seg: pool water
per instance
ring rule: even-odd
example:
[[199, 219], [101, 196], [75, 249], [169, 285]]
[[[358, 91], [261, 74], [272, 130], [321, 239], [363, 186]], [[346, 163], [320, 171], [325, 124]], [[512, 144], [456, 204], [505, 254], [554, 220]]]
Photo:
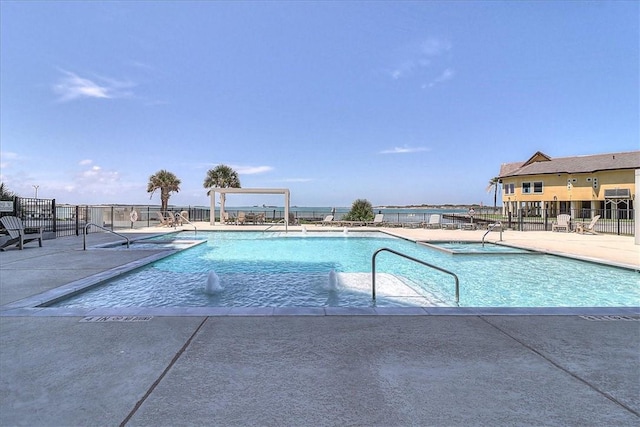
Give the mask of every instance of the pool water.
[[[284, 239], [272, 233], [252, 232], [214, 232], [202, 234], [208, 237], [206, 243], [183, 251], [53, 305], [57, 307], [282, 307], [369, 306], [374, 305], [371, 295], [371, 257], [376, 250], [387, 247], [454, 272], [460, 279], [460, 306], [475, 307], [583, 307], [588, 306], [611, 307], [636, 306], [640, 305], [639, 274], [634, 271], [568, 259], [550, 255], [526, 256], [519, 254], [456, 256], [382, 233], [350, 233], [314, 234], [288, 233]], [[383, 251], [376, 258], [377, 297], [375, 306], [455, 306], [455, 282], [450, 276]], [[207, 280], [212, 270], [218, 280], [217, 289], [214, 293], [207, 292]], [[332, 281], [333, 271], [337, 280]]]

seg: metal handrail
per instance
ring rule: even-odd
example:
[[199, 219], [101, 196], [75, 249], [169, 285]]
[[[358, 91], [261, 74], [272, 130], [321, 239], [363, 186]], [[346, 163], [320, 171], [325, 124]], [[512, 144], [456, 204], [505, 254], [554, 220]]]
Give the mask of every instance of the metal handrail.
[[190, 222], [188, 218], [185, 217], [180, 213], [175, 214], [184, 221], [185, 221], [190, 224], [194, 227], [194, 235], [197, 235], [197, 229], [195, 225], [191, 222]]
[[483, 235], [482, 240], [482, 247], [484, 247], [485, 239], [486, 235], [494, 229], [495, 227], [500, 226], [500, 237], [499, 241], [502, 241], [502, 234], [503, 230], [501, 221], [498, 221], [494, 223], [489, 225], [486, 233]]
[[376, 288], [375, 283], [376, 271], [375, 264], [376, 256], [381, 252], [386, 251], [418, 263], [428, 267], [430, 267], [439, 271], [450, 275], [454, 277], [455, 281], [455, 301], [456, 305], [459, 305], [459, 281], [458, 277], [455, 273], [434, 265], [428, 263], [424, 261], [410, 256], [394, 250], [389, 248], [382, 248], [373, 253], [372, 260], [372, 297], [375, 302], [376, 296]]
[[284, 222], [285, 224], [285, 232], [288, 232], [288, 222], [283, 218], [277, 222], [272, 224], [264, 230], [263, 229], [263, 233], [264, 233], [273, 227], [279, 224]]
[[126, 239], [127, 248], [131, 247], [130, 246], [130, 242], [129, 238], [123, 235], [101, 226], [94, 223], [87, 223], [84, 228], [83, 241], [83, 250], [86, 250], [86, 237], [88, 233], [88, 229], [90, 226], [94, 226], [101, 229]]

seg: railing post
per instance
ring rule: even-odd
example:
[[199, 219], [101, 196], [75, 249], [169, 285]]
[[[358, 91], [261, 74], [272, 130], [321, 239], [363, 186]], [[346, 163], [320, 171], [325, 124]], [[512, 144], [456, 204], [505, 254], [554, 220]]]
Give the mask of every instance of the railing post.
[[79, 207], [77, 204], [75, 207], [75, 228], [76, 236], [80, 235], [79, 234]]
[[57, 220], [56, 203], [55, 199], [52, 199], [52, 221], [53, 233], [57, 235]]

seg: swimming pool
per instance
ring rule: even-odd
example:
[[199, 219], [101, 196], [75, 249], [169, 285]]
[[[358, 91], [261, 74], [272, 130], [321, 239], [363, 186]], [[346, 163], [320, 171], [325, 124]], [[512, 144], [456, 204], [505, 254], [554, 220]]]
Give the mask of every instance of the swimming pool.
[[[62, 307], [368, 307], [455, 306], [453, 280], [447, 275], [389, 253], [381, 253], [377, 260], [377, 298], [374, 304], [371, 295], [371, 256], [378, 248], [387, 247], [454, 272], [460, 279], [460, 307], [634, 307], [640, 300], [638, 272], [549, 255], [529, 256], [518, 254], [455, 256], [382, 233], [291, 233], [283, 234], [255, 232], [210, 232], [199, 236], [205, 243], [145, 266], [80, 294], [48, 306]], [[162, 238], [168, 240], [180, 240], [179, 234]]]

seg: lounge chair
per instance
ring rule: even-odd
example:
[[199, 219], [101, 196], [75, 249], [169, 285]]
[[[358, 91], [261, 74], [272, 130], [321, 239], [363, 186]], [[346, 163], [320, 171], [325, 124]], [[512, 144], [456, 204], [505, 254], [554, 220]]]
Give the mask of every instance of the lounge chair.
[[362, 221], [348, 221], [344, 220], [346, 221], [338, 221], [337, 224], [341, 225], [339, 226], [351, 227], [358, 226], [362, 226], [366, 225], [366, 222]]
[[430, 215], [429, 220], [428, 222], [424, 224], [426, 229], [427, 228], [441, 228], [441, 215], [439, 214], [434, 214]]
[[159, 211], [157, 211], [156, 214], [158, 218], [159, 222], [158, 226], [169, 226], [170, 224], [170, 220], [164, 217], [162, 213]]
[[10, 239], [1, 246], [0, 250], [4, 251], [6, 247], [10, 246], [14, 244], [22, 250], [25, 244], [32, 241], [38, 240], [40, 248], [42, 247], [43, 229], [41, 228], [25, 229], [20, 218], [13, 216], [5, 216], [0, 218], [0, 222], [6, 230], [9, 235]]
[[571, 230], [570, 224], [571, 218], [572, 217], [568, 214], [561, 214], [557, 216], [557, 221], [552, 224], [552, 231], [558, 231], [563, 230], [566, 232], [570, 232]]
[[328, 215], [321, 221], [321, 225], [328, 225], [337, 224], [336, 220], [335, 222], [334, 220], [334, 216], [332, 215]]
[[600, 215], [596, 215], [596, 216], [592, 218], [591, 222], [587, 225], [586, 225], [582, 223], [578, 223], [576, 227], [576, 232], [580, 233], [581, 234], [587, 233], [592, 234], [598, 234], [594, 229], [596, 224], [600, 217]]
[[174, 227], [178, 225], [182, 225], [182, 221], [175, 216], [173, 212], [167, 211], [167, 215], [169, 220], [170, 226], [174, 226]]
[[384, 223], [384, 214], [376, 214], [372, 222], [367, 222], [366, 225], [379, 226], [383, 225]]

